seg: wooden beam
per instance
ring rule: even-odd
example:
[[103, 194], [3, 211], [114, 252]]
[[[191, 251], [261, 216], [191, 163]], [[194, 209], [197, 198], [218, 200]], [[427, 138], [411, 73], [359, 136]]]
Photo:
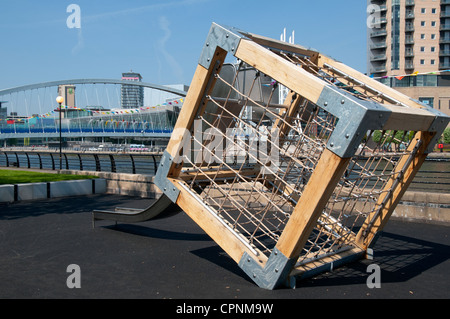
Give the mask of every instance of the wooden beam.
[[235, 57], [254, 67], [263, 73], [266, 74], [290, 89], [294, 91], [314, 103], [316, 103], [326, 83], [300, 67], [295, 65], [260, 45], [247, 39], [242, 39], [236, 52]]
[[[215, 167], [215, 169], [205, 168], [209, 170], [198, 173], [194, 170], [195, 171], [187, 171], [180, 173], [179, 178], [185, 181], [189, 181], [194, 179], [199, 180], [209, 180], [209, 178], [214, 179], [232, 179], [236, 178], [236, 171], [225, 169], [219, 167]], [[239, 171], [240, 176], [244, 176], [255, 179], [259, 175], [260, 171], [260, 166], [254, 168], [248, 169], [244, 169]]]
[[[250, 250], [236, 234], [230, 228], [225, 226], [225, 222], [221, 222], [219, 217], [214, 216], [205, 206], [201, 201], [201, 198], [197, 198], [190, 192], [179, 184], [178, 180], [169, 178], [171, 181], [180, 191], [176, 204], [208, 234], [237, 264], [241, 259], [245, 251], [251, 256], [263, 267], [267, 261], [267, 257], [262, 253], [256, 250]], [[253, 252], [256, 251], [257, 255]]]
[[321, 272], [328, 271], [350, 261], [359, 259], [363, 258], [364, 253], [359, 247], [355, 247], [348, 250], [321, 258], [314, 260], [302, 265], [295, 267], [292, 271], [290, 275], [298, 278], [299, 279], [303, 279], [311, 277]]
[[427, 131], [430, 129], [431, 125], [437, 116], [424, 109], [412, 108], [400, 107], [391, 105], [383, 104], [383, 108], [384, 107], [392, 111], [387, 121], [383, 126], [383, 130]]
[[[389, 87], [374, 79], [369, 77], [354, 69], [346, 65], [331, 58], [321, 54], [318, 58], [318, 66], [322, 68], [326, 68], [326, 64], [331, 66], [336, 69], [351, 77], [384, 94], [400, 102], [413, 108], [417, 108], [422, 109], [426, 107], [417, 102], [413, 100], [409, 97], [392, 88]], [[355, 87], [354, 90], [364, 90], [364, 88], [359, 88]]]
[[319, 54], [319, 52], [314, 50], [308, 49], [302, 46], [296, 44], [292, 44], [282, 41], [273, 39], [263, 36], [250, 33], [246, 33], [245, 35], [252, 40], [260, 45], [282, 51], [287, 51], [301, 55], [308, 56], [311, 60], [315, 60]]
[[287, 110], [281, 109], [279, 115], [287, 120], [283, 121], [281, 119], [277, 118], [273, 126], [275, 128], [279, 127], [279, 134], [280, 138], [288, 134], [290, 128], [288, 124], [292, 125], [292, 124], [301, 104], [304, 100], [300, 95], [292, 91], [290, 91], [285, 100], [284, 105], [289, 109]]
[[287, 258], [297, 258], [300, 254], [304, 246], [316, 223], [342, 175], [348, 165], [350, 158], [340, 158], [326, 148], [322, 155], [292, 214], [276, 246]]
[[[381, 207], [381, 211], [377, 209], [370, 213], [356, 236], [356, 244], [360, 247], [365, 250], [369, 247], [376, 234], [383, 229], [397, 205], [423, 163], [427, 157], [426, 150], [435, 133], [423, 132], [418, 132], [408, 148], [409, 152], [413, 151], [419, 141], [422, 141], [415, 157], [409, 162], [410, 155], [403, 155], [398, 162], [396, 167], [401, 169], [405, 167], [404, 173], [399, 178], [399, 174], [394, 174], [387, 183], [377, 201], [375, 208]], [[394, 185], [394, 189], [390, 190]]]
[[[204, 107], [204, 105], [199, 105], [203, 102], [206, 106], [207, 100], [203, 97], [208, 94], [207, 90], [211, 91], [214, 85], [216, 79], [213, 76], [214, 72], [219, 72], [221, 67], [223, 64], [227, 54], [227, 52], [219, 47], [218, 46], [215, 53], [209, 69], [207, 69], [200, 65], [198, 65], [196, 70], [188, 92], [185, 99], [172, 134], [166, 149], [169, 154], [174, 158], [175, 158], [179, 151], [183, 141], [183, 137], [187, 131], [190, 132], [196, 115], [200, 107]], [[181, 165], [177, 165], [173, 164], [169, 173], [170, 176], [177, 176], [181, 170]]]

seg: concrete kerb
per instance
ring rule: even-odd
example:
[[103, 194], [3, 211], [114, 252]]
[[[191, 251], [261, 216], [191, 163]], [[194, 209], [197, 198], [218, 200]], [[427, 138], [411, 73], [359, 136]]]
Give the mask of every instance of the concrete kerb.
[[10, 185], [9, 184], [5, 185], [0, 185], [0, 202], [5, 202], [9, 203], [14, 202], [14, 185]]
[[33, 183], [28, 183], [13, 185], [0, 185], [0, 202], [7, 203], [11, 203], [16, 201], [20, 201], [41, 199], [74, 196], [78, 196], [94, 194], [101, 194], [106, 193], [106, 180], [101, 178], [94, 179], [74, 180], [66, 181]]

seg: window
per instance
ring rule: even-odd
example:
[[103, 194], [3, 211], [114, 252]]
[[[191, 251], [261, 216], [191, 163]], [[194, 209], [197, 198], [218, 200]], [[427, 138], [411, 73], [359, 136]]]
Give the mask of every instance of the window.
[[391, 47], [392, 49], [391, 57], [392, 65], [392, 70], [398, 70], [400, 67], [400, 23], [401, 25], [400, 18], [400, 2], [401, 1], [397, 0], [392, 2], [392, 35], [391, 33], [392, 41]]
[[425, 48], [423, 45], [420, 49], [421, 52], [425, 52]]
[[425, 34], [421, 34], [421, 39], [425, 39]]
[[436, 14], [437, 11], [436, 8], [432, 8], [432, 14]]
[[417, 75], [416, 77], [412, 77], [416, 80], [415, 81], [414, 85], [418, 87], [436, 87], [437, 85], [437, 76], [435, 75]]
[[434, 98], [430, 97], [419, 97], [419, 101], [426, 105], [430, 106], [432, 109], [434, 105]]
[[431, 61], [431, 65], [435, 65], [435, 60], [433, 58]]
[[431, 52], [436, 52], [436, 48], [435, 47], [431, 47]]
[[423, 59], [421, 59], [420, 62], [421, 65], [424, 65], [425, 64], [425, 60]]
[[436, 35], [434, 34], [432, 34], [431, 37], [431, 39], [434, 39], [432, 40], [436, 39]]
[[426, 12], [426, 8], [422, 8], [421, 11], [422, 14], [425, 14]]
[[421, 25], [422, 27], [426, 26], [426, 22], [425, 21], [421, 21]]
[[436, 27], [436, 21], [432, 21], [431, 24], [432, 27]]

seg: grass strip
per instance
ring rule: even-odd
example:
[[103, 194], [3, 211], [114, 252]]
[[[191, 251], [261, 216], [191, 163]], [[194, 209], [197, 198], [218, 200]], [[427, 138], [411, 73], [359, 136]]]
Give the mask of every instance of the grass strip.
[[6, 170], [0, 169], [0, 185], [7, 184], [37, 183], [40, 182], [49, 182], [60, 181], [73, 180], [90, 179], [97, 178], [97, 176], [83, 175], [75, 175], [52, 173], [43, 173], [30, 171], [12, 170]]

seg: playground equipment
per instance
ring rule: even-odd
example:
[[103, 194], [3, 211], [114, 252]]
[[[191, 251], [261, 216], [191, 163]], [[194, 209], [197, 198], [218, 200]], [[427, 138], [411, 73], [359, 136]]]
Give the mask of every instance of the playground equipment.
[[[295, 285], [295, 278], [304, 278], [357, 259], [366, 257], [402, 196], [449, 121], [447, 116], [402, 94], [319, 52], [235, 29], [213, 24], [208, 35], [195, 73], [172, 135], [155, 177], [155, 183], [170, 201], [175, 203], [201, 227], [243, 270], [259, 286], [268, 289]], [[224, 63], [229, 54], [239, 61], [234, 70]], [[283, 101], [277, 101], [280, 85], [288, 91]]]

